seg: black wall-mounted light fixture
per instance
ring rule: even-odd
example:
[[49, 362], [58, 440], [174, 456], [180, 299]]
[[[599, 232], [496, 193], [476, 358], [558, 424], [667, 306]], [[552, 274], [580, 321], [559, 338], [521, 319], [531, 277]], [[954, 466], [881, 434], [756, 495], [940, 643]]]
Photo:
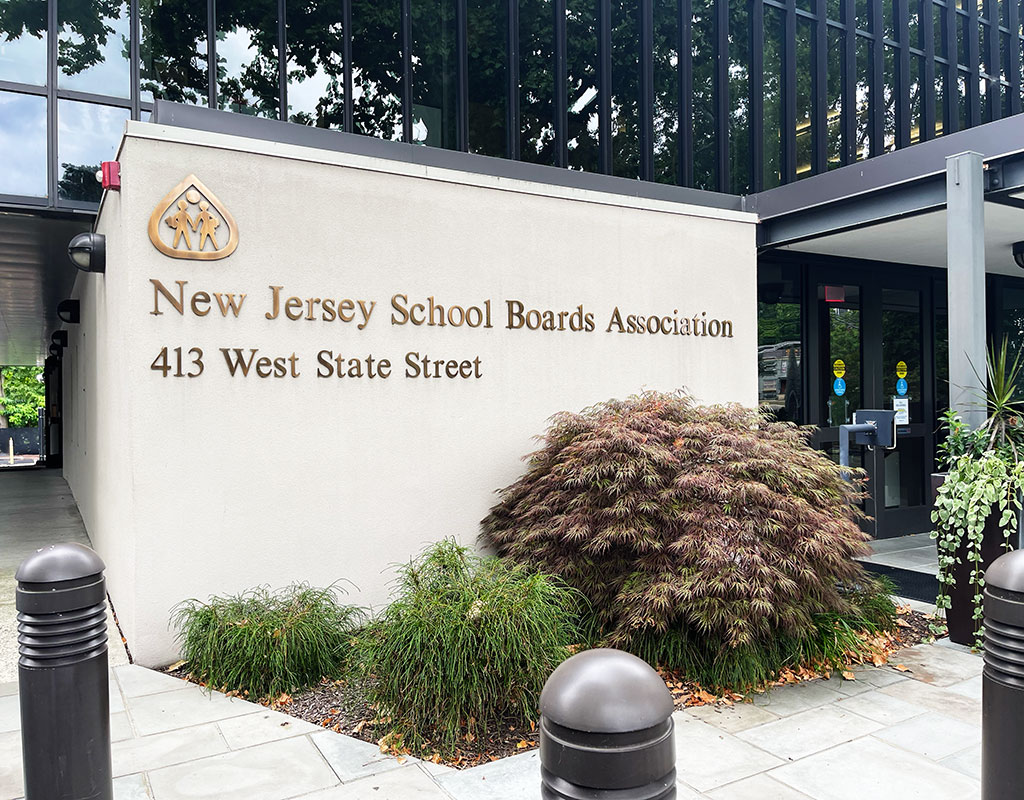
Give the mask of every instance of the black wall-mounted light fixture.
[[58, 330], [53, 333], [51, 337], [51, 343], [56, 345], [62, 348], [66, 348], [68, 345], [68, 332], [64, 330]]
[[62, 349], [59, 345], [55, 344], [51, 344], [48, 351], [51, 356], [58, 359], [62, 357]]
[[63, 322], [70, 324], [78, 324], [80, 321], [80, 301], [75, 299], [67, 299], [58, 303], [56, 310], [58, 318]]
[[105, 237], [100, 234], [86, 232], [76, 235], [70, 242], [68, 248], [69, 257], [78, 269], [88, 272], [104, 273], [106, 264]]
[[1024, 269], [1024, 241], [1016, 242], [1012, 245], [1012, 251], [1014, 260], [1018, 267]]

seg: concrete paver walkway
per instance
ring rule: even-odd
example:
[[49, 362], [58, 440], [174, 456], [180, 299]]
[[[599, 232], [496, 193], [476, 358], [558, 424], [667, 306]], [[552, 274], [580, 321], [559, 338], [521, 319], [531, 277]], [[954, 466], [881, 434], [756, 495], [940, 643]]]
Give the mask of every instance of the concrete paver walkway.
[[[15, 600], [15, 572], [22, 561], [36, 550], [48, 545], [64, 542], [74, 542], [91, 545], [71, 491], [59, 470], [37, 470], [0, 471], [0, 683], [14, 681], [17, 675], [17, 634]], [[127, 663], [127, 657], [112, 617], [108, 614], [108, 634], [110, 645], [110, 663], [115, 664]]]
[[871, 541], [871, 554], [857, 560], [896, 568], [934, 575], [938, 575], [938, 557], [936, 545], [928, 532], [885, 539]]
[[[921, 644], [898, 655], [907, 673], [890, 668], [857, 667], [853, 681], [834, 678], [784, 687], [729, 708], [703, 707], [675, 713], [679, 800], [969, 800], [979, 797], [982, 658], [951, 646]], [[377, 747], [238, 699], [230, 698], [137, 666], [119, 666], [111, 670], [111, 712], [116, 800], [285, 800], [292, 797], [313, 800], [510, 800], [540, 798], [538, 754], [533, 751], [463, 771], [382, 755]], [[0, 685], [0, 800], [14, 800], [23, 794], [16, 684]]]

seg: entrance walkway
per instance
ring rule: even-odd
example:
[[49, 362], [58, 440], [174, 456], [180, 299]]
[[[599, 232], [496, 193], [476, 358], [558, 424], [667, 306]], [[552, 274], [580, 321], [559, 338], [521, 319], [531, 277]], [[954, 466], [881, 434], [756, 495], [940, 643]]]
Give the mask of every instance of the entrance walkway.
[[938, 560], [936, 544], [928, 532], [871, 541], [872, 554], [859, 560], [866, 562], [895, 568], [924, 573], [933, 576], [938, 575]]
[[[68, 485], [58, 470], [35, 469], [27, 470], [0, 471], [0, 683], [14, 681], [17, 675], [17, 634], [15, 600], [15, 572], [22, 561], [36, 550], [46, 545], [63, 542], [74, 542], [91, 545], [82, 520]], [[112, 664], [128, 663], [117, 629], [108, 614], [108, 629]]]
[[[951, 646], [920, 645], [897, 655], [907, 672], [891, 668], [857, 667], [853, 682], [836, 677], [779, 688], [750, 702], [723, 709], [705, 707], [675, 713], [679, 800], [974, 800], [979, 794], [982, 658]], [[228, 697], [135, 665], [113, 668], [110, 685], [115, 800], [287, 800], [540, 800], [540, 776], [537, 750], [464, 771], [382, 755], [377, 747], [241, 700]], [[17, 685], [0, 685], [0, 800], [16, 800], [23, 792]]]

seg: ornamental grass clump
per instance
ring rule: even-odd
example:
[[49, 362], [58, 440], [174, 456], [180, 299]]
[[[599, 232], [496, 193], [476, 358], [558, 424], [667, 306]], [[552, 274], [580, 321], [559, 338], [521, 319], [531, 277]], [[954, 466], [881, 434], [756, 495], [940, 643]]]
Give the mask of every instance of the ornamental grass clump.
[[854, 482], [844, 481], [836, 464], [808, 445], [809, 432], [737, 405], [697, 406], [685, 393], [648, 393], [599, 404], [577, 414], [556, 414], [524, 476], [501, 492], [501, 500], [483, 522], [483, 538], [508, 560], [559, 576], [589, 599], [595, 641], [635, 652], [651, 662], [680, 670], [708, 685], [739, 687], [772, 678], [783, 666], [802, 659], [837, 662], [861, 640], [851, 632], [892, 627], [895, 609], [882, 590], [852, 557], [866, 553], [868, 536], [859, 528], [862, 473], [854, 472]]
[[246, 693], [255, 698], [275, 696], [316, 684], [324, 677], [338, 677], [344, 672], [354, 630], [363, 617], [360, 609], [339, 602], [336, 587], [314, 588], [304, 584], [296, 584], [276, 592], [261, 586], [235, 596], [213, 597], [206, 604], [193, 598], [178, 605], [172, 618], [181, 645], [182, 657], [193, 677], [213, 687]]
[[581, 597], [557, 579], [495, 558], [482, 558], [450, 540], [437, 543], [400, 570], [396, 598], [357, 638], [356, 661], [370, 701], [390, 727], [389, 742], [416, 750], [428, 747], [433, 751], [450, 752], [458, 745], [473, 750], [490, 729], [512, 720], [517, 723], [535, 718], [539, 694], [549, 673], [569, 655], [568, 647], [579, 640], [576, 628]]

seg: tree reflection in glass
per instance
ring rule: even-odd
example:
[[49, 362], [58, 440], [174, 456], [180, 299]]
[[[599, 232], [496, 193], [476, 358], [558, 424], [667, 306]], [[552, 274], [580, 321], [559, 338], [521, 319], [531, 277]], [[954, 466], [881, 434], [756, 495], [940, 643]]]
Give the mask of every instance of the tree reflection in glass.
[[344, 65], [343, 12], [341, 0], [322, 0], [315, 2], [290, 0], [287, 7], [288, 89], [288, 120], [302, 124], [319, 127], [341, 129], [344, 123]]
[[95, 202], [99, 201], [102, 191], [101, 185], [95, 176], [102, 161], [114, 158], [124, 123], [131, 115], [128, 109], [67, 100], [58, 100], [58, 161], [60, 165], [58, 176], [58, 196], [61, 200]]
[[143, 100], [164, 99], [180, 103], [206, 105], [208, 96], [207, 18], [207, 3], [198, 3], [187, 0], [140, 0], [139, 6], [141, 35], [140, 44], [140, 62], [141, 96]]
[[220, 109], [257, 116], [274, 118], [278, 116], [280, 90], [279, 86], [278, 17], [276, 0], [218, 0], [216, 5], [217, 29], [216, 57], [217, 63], [218, 105]]
[[403, 131], [401, 88], [403, 71], [400, 28], [401, 8], [400, 0], [352, 0], [353, 111], [355, 131], [382, 139], [401, 140]]
[[130, 46], [130, 25], [128, 4], [122, 0], [61, 0], [57, 3], [58, 21], [58, 86], [62, 88], [120, 97], [130, 97], [130, 73], [129, 68]]
[[597, 4], [591, 0], [567, 0], [567, 70], [568, 134], [567, 139], [569, 163], [570, 168], [593, 172], [599, 171], [599, 112], [597, 63], [598, 59]]
[[554, 143], [555, 135], [553, 121], [554, 83], [554, 35], [552, 0], [519, 0], [520, 106], [520, 148], [522, 161], [549, 164], [554, 164]]
[[505, 156], [507, 147], [507, 36], [508, 18], [505, 6], [492, 0], [468, 0], [467, 36], [471, 44], [468, 55], [469, 127], [469, 148], [471, 152], [494, 156]]
[[45, 85], [47, 77], [47, 0], [4, 0], [0, 5], [0, 80], [24, 83], [40, 86]]

